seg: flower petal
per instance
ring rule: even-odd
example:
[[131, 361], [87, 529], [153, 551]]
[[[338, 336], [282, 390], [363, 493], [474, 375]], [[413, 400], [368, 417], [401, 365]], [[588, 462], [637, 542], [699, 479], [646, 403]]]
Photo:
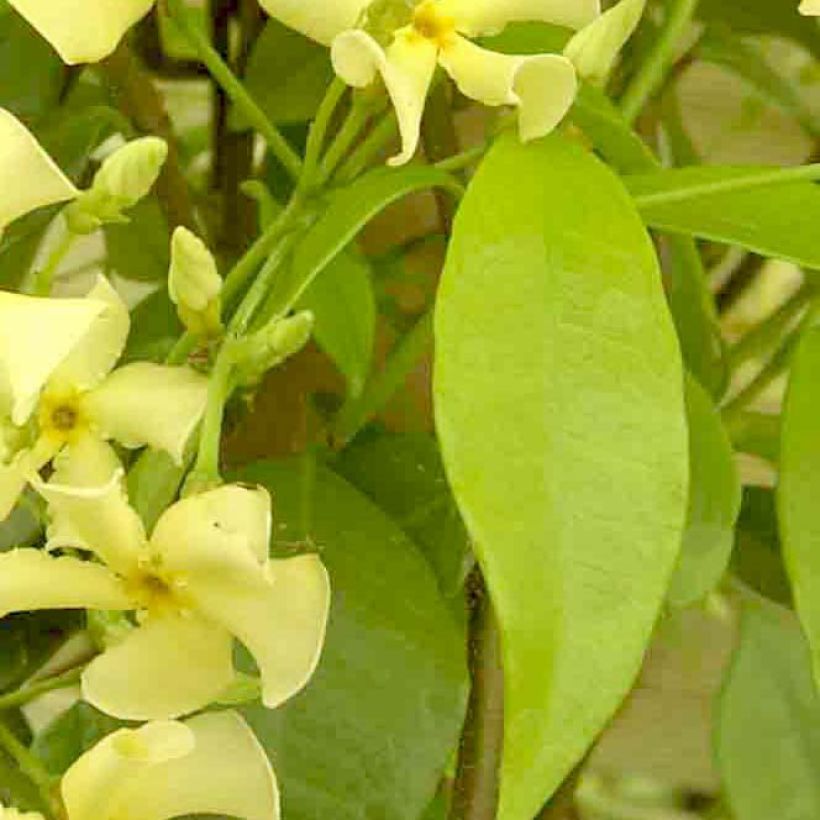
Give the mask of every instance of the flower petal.
[[212, 563], [198, 567], [189, 565], [187, 593], [199, 610], [226, 628], [248, 648], [258, 665], [262, 679], [264, 705], [274, 708], [298, 692], [309, 680], [318, 663], [324, 639], [330, 600], [330, 583], [324, 566], [317, 555], [303, 555], [288, 559], [271, 561], [265, 576], [259, 571], [253, 573], [236, 561], [232, 566], [226, 555], [223, 569]]
[[260, 0], [260, 4], [267, 13], [287, 26], [324, 45], [329, 45], [338, 34], [354, 27], [372, 0]]
[[84, 391], [96, 386], [112, 371], [124, 349], [130, 329], [130, 315], [126, 304], [104, 276], [99, 276], [95, 285], [85, 298], [101, 303], [105, 306], [87, 332], [54, 373], [50, 383], [56, 390], [65, 389]]
[[[133, 820], [150, 820], [202, 813], [240, 817], [246, 820], [279, 820], [279, 798], [276, 780], [264, 751], [243, 719], [235, 711], [200, 715], [184, 723], [154, 722], [135, 730], [125, 729], [110, 735], [79, 759], [63, 777], [62, 792], [71, 820], [110, 820], [126, 816]], [[181, 751], [189, 742], [192, 747], [189, 752], [162, 759], [160, 748], [177, 744]], [[145, 760], [130, 751], [131, 747], [145, 750], [149, 759]]]
[[41, 436], [32, 448], [19, 451], [9, 463], [0, 465], [0, 521], [4, 520], [12, 511], [29, 480], [37, 474], [39, 470], [55, 456], [61, 447], [59, 443], [53, 441], [46, 437]]
[[600, 13], [600, 0], [441, 0], [441, 11], [453, 18], [459, 31], [469, 36], [481, 36], [499, 32], [508, 24], [513, 22], [538, 21], [579, 29], [593, 21]]
[[19, 217], [41, 207], [75, 198], [79, 192], [23, 124], [7, 110], [0, 108], [0, 191], [4, 192], [0, 200], [0, 236], [7, 225]]
[[52, 522], [48, 532], [50, 548], [79, 547], [93, 551], [109, 566], [123, 576], [130, 576], [138, 565], [138, 558], [147, 542], [141, 519], [128, 502], [123, 483], [123, 469], [112, 449], [94, 435], [86, 435], [67, 447], [55, 460], [55, 470], [50, 482], [34, 481], [35, 488], [48, 501]]
[[39, 298], [0, 291], [0, 368], [5, 371], [5, 381], [12, 396], [12, 421], [17, 425], [24, 424], [34, 408], [41, 390], [67, 355], [81, 342], [105, 307], [104, 303], [96, 299], [61, 299]]
[[245, 552], [261, 566], [268, 560], [271, 529], [271, 497], [264, 487], [229, 484], [207, 492], [185, 498], [169, 508], [158, 521], [151, 539], [154, 549], [169, 565], [182, 567], [191, 559], [201, 562], [206, 554], [213, 553], [217, 561], [223, 553]]
[[419, 142], [420, 126], [427, 95], [436, 66], [437, 46], [428, 39], [420, 37], [410, 28], [398, 30], [392, 43], [385, 51], [373, 37], [361, 30], [346, 31], [334, 39], [332, 46], [332, 58], [335, 71], [348, 84], [355, 87], [369, 86], [380, 73], [396, 110], [402, 142], [402, 149], [399, 155], [389, 160], [389, 164], [395, 166], [408, 162], [415, 153]]
[[491, 106], [516, 105], [519, 109], [519, 123], [521, 138], [526, 141], [546, 135], [557, 126], [571, 107], [577, 91], [577, 79], [573, 65], [567, 58], [557, 55], [511, 56], [488, 51], [458, 36], [440, 54], [439, 61], [465, 95]]
[[154, 4], [154, 0], [99, 0], [93, 3], [83, 0], [9, 0], [10, 5], [18, 11], [55, 49], [66, 63], [73, 64], [97, 62], [112, 53], [125, 32], [146, 14]]
[[232, 637], [224, 628], [188, 613], [180, 614], [169, 613], [150, 617], [118, 644], [97, 657], [87, 668], [82, 679], [83, 697], [103, 712], [125, 720], [145, 720], [171, 718], [190, 713], [209, 705], [231, 684], [235, 676], [232, 660]]
[[646, 4], [646, 0], [623, 0], [572, 37], [564, 50], [564, 55], [573, 62], [579, 75], [584, 78], [601, 83], [609, 74], [621, 50], [632, 35], [641, 20]]
[[121, 581], [105, 567], [95, 562], [84, 561], [71, 557], [54, 557], [43, 551], [34, 549], [18, 549], [0, 554], [0, 617], [15, 612], [50, 609], [131, 609], [132, 604]]
[[127, 447], [151, 446], [168, 452], [178, 464], [182, 462], [187, 442], [203, 415], [207, 399], [208, 379], [187, 367], [173, 367], [138, 361], [115, 370], [100, 386], [82, 398], [82, 407], [102, 437], [114, 439]]
[[132, 783], [147, 770], [191, 754], [196, 743], [193, 731], [182, 723], [171, 721], [156, 721], [135, 729], [121, 729], [109, 735], [80, 757], [64, 775], [61, 785], [62, 796], [71, 820], [110, 820], [124, 807], [128, 806], [127, 816], [136, 818], [132, 811], [143, 803], [132, 789]]
[[820, 0], [803, 0], [799, 8], [799, 13], [810, 16], [820, 16]]

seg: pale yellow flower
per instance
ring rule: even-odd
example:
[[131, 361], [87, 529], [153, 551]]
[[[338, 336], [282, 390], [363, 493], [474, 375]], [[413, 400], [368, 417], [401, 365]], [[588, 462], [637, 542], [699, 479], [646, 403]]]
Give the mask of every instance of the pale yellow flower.
[[108, 648], [87, 667], [82, 678], [83, 697], [98, 708], [119, 718], [139, 720], [177, 717], [205, 707], [219, 697], [235, 679], [232, 654], [234, 636], [247, 647], [260, 669], [263, 702], [272, 709], [305, 686], [317, 663], [324, 638], [329, 602], [329, 581], [321, 559], [312, 554], [274, 561], [268, 555], [271, 520], [270, 495], [263, 489], [230, 484], [177, 502], [162, 515], [149, 539], [139, 517], [127, 502], [116, 461], [108, 448], [88, 436], [78, 446], [77, 459], [57, 458], [54, 477], [46, 484], [37, 483], [52, 512], [49, 546], [80, 546], [94, 553], [103, 563], [51, 556], [39, 550], [23, 549], [0, 554], [0, 615], [37, 609], [76, 608], [136, 611], [138, 626], [120, 642]]
[[167, 452], [180, 463], [186, 443], [200, 420], [207, 400], [207, 378], [186, 367], [171, 367], [141, 362], [113, 370], [123, 351], [130, 327], [129, 309], [102, 276], [85, 299], [52, 299], [0, 292], [0, 415], [6, 459], [0, 464], [0, 518], [6, 518], [29, 479], [64, 448], [70, 460], [79, 442], [90, 436], [100, 440], [112, 439], [127, 447], [151, 446]]
[[800, 13], [809, 16], [820, 16], [820, 0], [803, 0], [799, 8]]
[[416, 151], [425, 101], [437, 64], [443, 67], [466, 96], [491, 106], [508, 105], [518, 107], [520, 135], [524, 141], [546, 135], [560, 122], [574, 101], [577, 88], [576, 72], [571, 59], [557, 54], [514, 56], [490, 52], [467, 39], [497, 32], [512, 21], [544, 21], [579, 29], [595, 20], [600, 13], [599, 0], [409, 0], [268, 0], [261, 0], [261, 5], [271, 15], [314, 40], [330, 46], [335, 72], [352, 87], [366, 87], [381, 75], [397, 113], [403, 148], [390, 164], [406, 163]]
[[15, 9], [51, 44], [66, 63], [73, 64], [99, 61], [113, 52], [125, 32], [152, 8], [155, 0], [9, 0], [9, 4]]
[[0, 108], [0, 237], [7, 226], [16, 219], [38, 208], [76, 198], [80, 193], [21, 122], [7, 110]]
[[235, 711], [200, 715], [184, 722], [166, 721], [151, 722], [137, 729], [122, 729], [108, 736], [79, 758], [62, 777], [61, 790], [68, 820], [159, 820], [193, 814], [224, 815], [251, 820], [276, 820], [279, 816], [279, 795], [275, 777], [265, 753], [245, 721]]

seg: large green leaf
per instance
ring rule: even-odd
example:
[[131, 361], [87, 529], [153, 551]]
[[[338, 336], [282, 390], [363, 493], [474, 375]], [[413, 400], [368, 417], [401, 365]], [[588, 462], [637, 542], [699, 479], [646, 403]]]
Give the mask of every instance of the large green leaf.
[[448, 484], [435, 439], [424, 433], [396, 435], [378, 433], [360, 436], [342, 452], [334, 464], [334, 468], [393, 518], [424, 552], [436, 575], [443, 594], [449, 597], [459, 594], [470, 565], [468, 537]]
[[331, 195], [323, 212], [294, 251], [292, 263], [275, 282], [269, 308], [275, 312], [286, 312], [295, 304], [318, 274], [323, 270], [352, 242], [365, 225], [385, 208], [407, 195], [424, 189], [439, 188], [455, 194], [460, 193], [460, 186], [450, 175], [433, 167], [409, 166], [399, 169], [378, 169], [361, 177], [349, 186]]
[[505, 662], [506, 720], [499, 817], [503, 820], [529, 820], [582, 756], [632, 685], [676, 559], [686, 510], [687, 452], [681, 361], [652, 246], [631, 201], [616, 176], [581, 146], [556, 136], [525, 147], [513, 136], [501, 139], [476, 174], [457, 217], [437, 307], [435, 389], [437, 425], [447, 472], [486, 576], [501, 625]]
[[[643, 217], [651, 227], [739, 246], [766, 256], [779, 258], [812, 268], [820, 268], [820, 247], [816, 240], [817, 226], [820, 222], [820, 188], [811, 182], [792, 182], [780, 184], [756, 184], [757, 179], [771, 182], [773, 169], [752, 167], [690, 167], [625, 178], [627, 186], [636, 199]], [[737, 190], [721, 189], [724, 184], [737, 183]]]
[[689, 434], [690, 472], [688, 517], [681, 550], [667, 599], [675, 606], [686, 606], [697, 602], [714, 589], [723, 577], [730, 560], [734, 538], [734, 528], [741, 506], [741, 484], [735, 464], [733, 450], [719, 413], [705, 391], [691, 375], [686, 382], [686, 403]]
[[812, 680], [809, 653], [796, 620], [787, 610], [761, 601], [750, 601], [744, 607], [739, 644], [720, 699], [716, 741], [716, 758], [734, 818], [741, 820], [816, 820], [820, 814], [820, 701]]
[[275, 761], [283, 792], [284, 815], [292, 820], [332, 817], [338, 820], [417, 820], [430, 802], [457, 741], [465, 704], [464, 640], [438, 592], [435, 578], [418, 550], [389, 518], [346, 482], [324, 468], [302, 472], [296, 463], [260, 463], [241, 472], [240, 479], [267, 485], [275, 498], [276, 538], [287, 546], [306, 538], [319, 548], [331, 576], [333, 602], [328, 635], [320, 667], [303, 694], [274, 712], [252, 707], [247, 715]]
[[370, 371], [373, 357], [376, 323], [376, 303], [369, 265], [363, 258], [352, 253], [342, 253], [312, 283], [302, 297], [297, 307], [311, 310], [315, 316], [314, 337], [318, 344], [336, 364], [346, 379], [349, 393], [353, 396], [360, 395]]
[[797, 611], [811, 646], [815, 675], [820, 681], [820, 502], [820, 393], [820, 327], [815, 327], [806, 332], [794, 357], [783, 417], [780, 458], [780, 478], [777, 492], [778, 514], [783, 553], [791, 581]]

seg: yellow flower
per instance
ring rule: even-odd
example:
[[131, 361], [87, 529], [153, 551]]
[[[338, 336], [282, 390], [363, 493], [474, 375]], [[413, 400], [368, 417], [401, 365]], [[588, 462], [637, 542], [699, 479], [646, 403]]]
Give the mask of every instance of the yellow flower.
[[[68, 460], [87, 436], [101, 441], [111, 439], [132, 448], [148, 445], [167, 452], [180, 463], [187, 441], [200, 420], [207, 398], [207, 379], [186, 367], [169, 367], [141, 361], [113, 370], [124, 348], [130, 326], [129, 309], [102, 276], [85, 299], [50, 299], [0, 292], [0, 416], [4, 432], [6, 459], [0, 466], [0, 519], [8, 516], [29, 478], [65, 447]], [[27, 433], [32, 445], [13, 448], [9, 439], [25, 440]], [[35, 422], [33, 435], [26, 426], [30, 419]]]
[[34, 812], [22, 812], [14, 808], [5, 807], [0, 803], [0, 820], [46, 820], [40, 813]]
[[50, 505], [49, 547], [79, 546], [94, 553], [103, 563], [50, 555], [35, 549], [21, 549], [0, 555], [0, 617], [12, 612], [60, 608], [136, 611], [137, 628], [90, 663], [82, 678], [83, 697], [98, 708], [119, 718], [139, 720], [176, 717], [202, 708], [217, 699], [235, 679], [232, 654], [234, 636], [247, 647], [261, 671], [263, 703], [272, 709], [305, 686], [317, 663], [324, 637], [329, 603], [329, 581], [321, 560], [314, 554], [273, 561], [268, 556], [271, 520], [270, 496], [264, 489], [229, 485], [179, 501], [163, 514], [149, 539], [139, 517], [126, 501], [121, 472], [110, 449], [88, 436], [78, 445], [77, 459], [57, 458], [52, 480], [36, 485]]
[[577, 88], [576, 72], [571, 60], [562, 55], [507, 56], [486, 50], [467, 39], [500, 31], [509, 22], [526, 20], [550, 22], [578, 29], [594, 21], [600, 13], [599, 0], [423, 0], [414, 3], [400, 0], [261, 0], [261, 4], [269, 14], [314, 40], [331, 46], [335, 71], [349, 86], [366, 87], [381, 74], [398, 116], [403, 150], [390, 161], [394, 166], [408, 161], [416, 151], [425, 101], [437, 63], [445, 69], [465, 95], [491, 106], [509, 105], [518, 107], [520, 132], [523, 141], [546, 135], [559, 123], [573, 103]]
[[51, 44], [66, 63], [73, 64], [99, 61], [113, 52], [125, 32], [148, 12], [154, 4], [154, 0], [46, 0], [9, 0], [10, 5], [19, 13]]
[[9, 112], [0, 107], [0, 193], [0, 237], [7, 226], [16, 219], [38, 208], [76, 198], [80, 193], [39, 144], [30, 132]]
[[[252, 820], [276, 820], [279, 816], [279, 796], [276, 780], [266, 755], [246, 723], [236, 712], [202, 714], [184, 722], [156, 721], [135, 729], [121, 729], [108, 736], [79, 758], [62, 777], [61, 790], [68, 820], [156, 820], [194, 814], [225, 815]], [[0, 820], [7, 820], [1, 812]]]
[[799, 8], [800, 13], [809, 16], [820, 16], [820, 0], [803, 0]]

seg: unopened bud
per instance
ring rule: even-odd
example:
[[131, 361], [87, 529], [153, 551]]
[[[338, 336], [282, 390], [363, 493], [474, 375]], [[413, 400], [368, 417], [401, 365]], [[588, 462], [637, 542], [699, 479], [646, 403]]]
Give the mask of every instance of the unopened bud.
[[266, 372], [297, 353], [307, 344], [310, 339], [314, 324], [314, 314], [310, 311], [302, 311], [290, 317], [273, 321], [253, 335], [243, 340], [237, 348], [237, 366], [241, 382], [246, 385], [257, 383]]
[[223, 284], [215, 259], [202, 240], [184, 227], [178, 227], [172, 237], [171, 260], [168, 282], [169, 296], [176, 306], [180, 319], [188, 330], [198, 336], [217, 336], [222, 329], [221, 316], [221, 295]]
[[154, 137], [145, 137], [129, 142], [106, 158], [95, 176], [91, 187], [66, 209], [66, 217], [70, 230], [76, 233], [90, 233], [104, 224], [128, 221], [123, 212], [131, 208], [147, 195], [157, 180], [167, 156], [168, 148], [164, 140]]
[[573, 36], [564, 50], [565, 56], [574, 64], [579, 75], [594, 82], [601, 82], [608, 76], [621, 50], [637, 28], [644, 11], [646, 0], [623, 0]]

